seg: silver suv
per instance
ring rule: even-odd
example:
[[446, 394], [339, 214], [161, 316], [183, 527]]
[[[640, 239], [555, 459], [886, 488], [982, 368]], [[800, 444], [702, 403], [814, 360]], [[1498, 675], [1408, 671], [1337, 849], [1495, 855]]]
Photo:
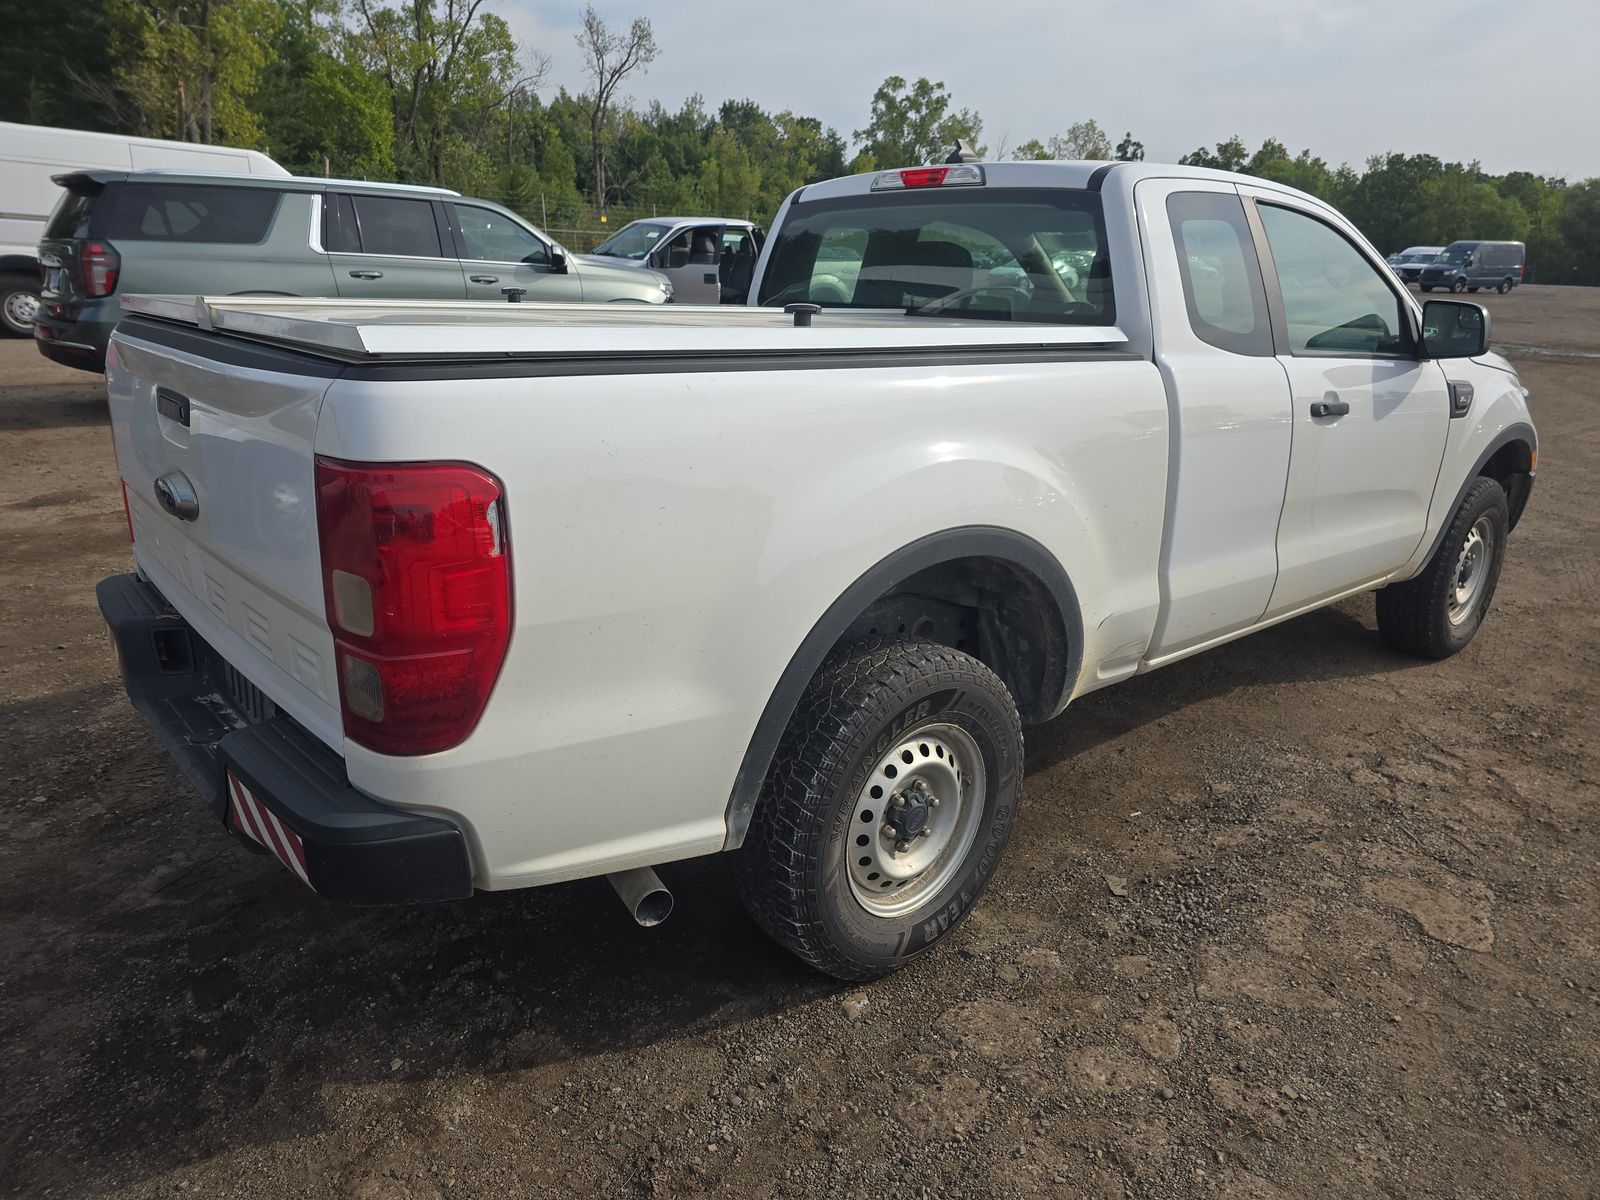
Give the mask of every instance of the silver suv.
[[263, 294], [315, 297], [662, 303], [672, 298], [672, 285], [662, 273], [571, 256], [563, 247], [504, 207], [443, 189], [305, 178], [248, 177], [162, 172], [84, 171], [53, 177], [64, 190], [38, 247], [44, 282], [33, 332], [41, 354], [68, 365], [102, 371], [107, 341], [122, 312], [119, 295], [138, 293]]

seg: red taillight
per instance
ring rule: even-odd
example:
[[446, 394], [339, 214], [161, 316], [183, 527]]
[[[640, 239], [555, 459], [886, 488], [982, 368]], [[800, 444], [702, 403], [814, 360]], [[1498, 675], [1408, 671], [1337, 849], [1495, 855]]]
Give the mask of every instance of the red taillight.
[[501, 485], [494, 476], [472, 465], [455, 463], [363, 464], [316, 458], [317, 505], [326, 612], [334, 637], [345, 735], [380, 754], [414, 755], [446, 749], [462, 742], [479, 721], [503, 662], [511, 626], [511, 587]]
[[87, 241], [81, 244], [80, 255], [80, 272], [85, 296], [92, 298], [109, 296], [115, 291], [120, 269], [120, 255], [108, 242]]
[[135, 541], [134, 532], [131, 519], [131, 510], [128, 497], [127, 485], [125, 480], [119, 480], [121, 486], [122, 498], [128, 534], [131, 543]]
[[900, 169], [899, 174], [902, 185], [907, 188], [932, 187], [943, 185], [949, 173], [949, 167], [943, 166]]

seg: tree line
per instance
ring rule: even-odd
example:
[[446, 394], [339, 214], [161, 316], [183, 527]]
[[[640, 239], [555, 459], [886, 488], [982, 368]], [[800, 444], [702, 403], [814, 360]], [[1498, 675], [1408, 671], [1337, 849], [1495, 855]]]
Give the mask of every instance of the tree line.
[[[942, 82], [889, 76], [872, 93], [866, 125], [847, 136], [807, 114], [729, 98], [713, 110], [699, 94], [672, 110], [655, 100], [637, 105], [626, 96], [661, 52], [647, 18], [611, 27], [590, 8], [569, 53], [583, 64], [586, 88], [547, 90], [550, 57], [517, 45], [508, 25], [481, 0], [79, 0], [70, 13], [32, 0], [0, 0], [0, 110], [19, 121], [260, 148], [295, 173], [432, 183], [500, 201], [549, 227], [597, 228], [599, 218], [673, 211], [768, 219], [794, 187], [842, 174], [940, 159], [962, 138], [991, 158], [1144, 159], [1144, 146], [1129, 131], [1116, 141], [1093, 119], [1015, 145], [983, 146], [980, 114], [959, 107]], [[1479, 165], [1390, 152], [1340, 167], [1270, 137], [1254, 151], [1233, 137], [1179, 159], [1280, 181], [1321, 197], [1346, 213], [1382, 252], [1470, 237], [1526, 241], [1530, 277], [1540, 282], [1600, 284], [1600, 178], [1573, 183], [1524, 171], [1493, 175]]]

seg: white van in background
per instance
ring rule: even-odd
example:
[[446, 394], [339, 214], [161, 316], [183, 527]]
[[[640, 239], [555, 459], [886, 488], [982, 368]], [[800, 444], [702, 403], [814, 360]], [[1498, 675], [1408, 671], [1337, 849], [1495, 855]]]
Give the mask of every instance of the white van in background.
[[48, 217], [62, 193], [51, 176], [79, 169], [182, 169], [187, 171], [286, 176], [289, 172], [262, 153], [244, 149], [0, 122], [0, 334], [30, 337], [41, 282], [36, 249]]

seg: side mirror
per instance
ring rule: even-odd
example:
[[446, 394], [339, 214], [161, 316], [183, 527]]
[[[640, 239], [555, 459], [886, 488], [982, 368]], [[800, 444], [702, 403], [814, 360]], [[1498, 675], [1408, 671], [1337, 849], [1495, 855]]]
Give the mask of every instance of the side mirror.
[[549, 263], [551, 271], [555, 273], [563, 273], [567, 271], [568, 262], [566, 254], [562, 249], [552, 246], [549, 253]]
[[1426, 357], [1432, 359], [1475, 357], [1487, 352], [1490, 345], [1491, 317], [1486, 308], [1476, 303], [1453, 300], [1431, 300], [1424, 303], [1422, 319], [1422, 348]]

